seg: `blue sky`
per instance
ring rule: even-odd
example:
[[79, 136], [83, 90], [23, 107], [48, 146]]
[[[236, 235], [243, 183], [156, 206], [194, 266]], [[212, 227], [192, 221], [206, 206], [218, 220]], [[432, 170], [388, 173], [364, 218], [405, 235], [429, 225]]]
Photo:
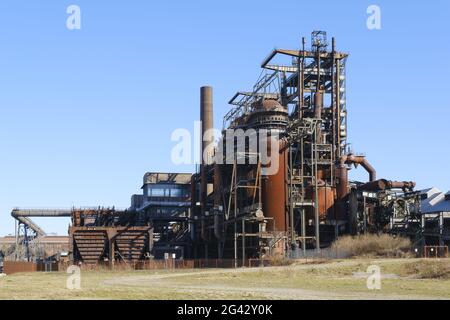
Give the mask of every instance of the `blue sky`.
[[[215, 87], [215, 123], [220, 127], [222, 117], [228, 109], [227, 101], [236, 91], [250, 89], [260, 72], [259, 64], [274, 47], [297, 48], [303, 35], [309, 39], [311, 30], [323, 30], [336, 37], [338, 48], [351, 54], [348, 64], [349, 139], [354, 150], [365, 154], [382, 178], [417, 181], [419, 187], [437, 186], [443, 190], [450, 189], [448, 166], [450, 157], [449, 138], [450, 101], [448, 77], [450, 73], [450, 46], [447, 37], [450, 3], [446, 1], [319, 1], [114, 1], [50, 0], [44, 1], [2, 0], [0, 7], [0, 236], [14, 232], [14, 222], [10, 215], [12, 207], [38, 207], [107, 206], [128, 207], [131, 194], [139, 192], [145, 171], [192, 171], [191, 167], [177, 167], [170, 163], [170, 151], [174, 144], [170, 139], [171, 132], [178, 128], [191, 129], [198, 118], [199, 86], [207, 84]], [[380, 5], [382, 12], [382, 30], [370, 31], [366, 28], [366, 8], [372, 4]], [[81, 30], [68, 30], [66, 9], [71, 3], [81, 7]], [[68, 220], [45, 219], [36, 221], [48, 232], [67, 233]], [[351, 174], [353, 178], [366, 179], [366, 174], [360, 169]]]

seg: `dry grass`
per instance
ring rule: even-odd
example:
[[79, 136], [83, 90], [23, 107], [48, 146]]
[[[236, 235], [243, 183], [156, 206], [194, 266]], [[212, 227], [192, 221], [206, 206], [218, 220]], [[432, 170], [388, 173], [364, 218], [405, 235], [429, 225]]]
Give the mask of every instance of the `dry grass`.
[[448, 260], [442, 260], [444, 261], [438, 260], [424, 260], [413, 263], [405, 264], [405, 271], [407, 274], [420, 279], [450, 279], [450, 264]]
[[281, 256], [275, 256], [269, 258], [269, 262], [270, 266], [287, 266], [291, 265], [295, 263], [295, 260], [289, 259], [285, 257]]
[[349, 236], [343, 237], [339, 239], [333, 244], [332, 249], [338, 251], [342, 255], [349, 257], [398, 257], [408, 257], [411, 247], [409, 239], [398, 237], [394, 237], [384, 234], [382, 235], [362, 235], [353, 237]]
[[[164, 299], [232, 299], [236, 300], [255, 299], [450, 299], [450, 279], [442, 271], [443, 266], [433, 264], [440, 263], [450, 265], [450, 260], [432, 261], [417, 259], [352, 259], [312, 265], [293, 265], [284, 267], [200, 270], [159, 270], [131, 271], [81, 271], [81, 290], [69, 290], [65, 287], [68, 274], [63, 272], [15, 274], [0, 278], [0, 299]], [[387, 278], [382, 280], [382, 291], [367, 290], [366, 278], [355, 277], [353, 273], [366, 271], [368, 266], [374, 264], [379, 265], [383, 274], [397, 274], [399, 278]]]

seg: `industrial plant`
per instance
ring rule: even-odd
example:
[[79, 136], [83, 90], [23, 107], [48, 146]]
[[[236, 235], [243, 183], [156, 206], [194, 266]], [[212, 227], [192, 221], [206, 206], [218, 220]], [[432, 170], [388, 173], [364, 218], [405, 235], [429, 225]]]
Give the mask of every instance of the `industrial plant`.
[[[238, 267], [249, 259], [267, 259], [274, 257], [298, 258], [310, 252], [318, 252], [328, 247], [341, 236], [369, 233], [386, 233], [409, 238], [415, 247], [421, 248], [427, 245], [450, 246], [450, 195], [435, 189], [415, 190], [414, 176], [408, 181], [395, 181], [386, 177], [379, 177], [369, 158], [350, 149], [348, 141], [347, 119], [352, 113], [347, 107], [346, 67], [349, 55], [338, 50], [335, 38], [329, 39], [324, 31], [314, 31], [310, 39], [302, 38], [299, 49], [274, 49], [262, 63], [262, 73], [253, 87], [236, 93], [229, 102], [231, 108], [224, 117], [222, 130], [214, 130], [213, 121], [214, 108], [213, 87], [200, 87], [200, 117], [202, 127], [201, 162], [196, 172], [184, 173], [149, 172], [144, 175], [141, 194], [132, 195], [130, 208], [122, 210], [111, 207], [57, 209], [14, 209], [11, 215], [16, 221], [15, 236], [3, 250], [5, 259], [31, 261], [66, 256], [69, 261], [78, 264], [110, 264], [165, 259], [229, 259]], [[45, 240], [49, 235], [32, 221], [32, 217], [71, 217], [68, 237], [58, 238], [66, 247], [58, 252], [47, 252]], [[349, 171], [359, 167], [367, 171], [367, 181], [350, 181]]]

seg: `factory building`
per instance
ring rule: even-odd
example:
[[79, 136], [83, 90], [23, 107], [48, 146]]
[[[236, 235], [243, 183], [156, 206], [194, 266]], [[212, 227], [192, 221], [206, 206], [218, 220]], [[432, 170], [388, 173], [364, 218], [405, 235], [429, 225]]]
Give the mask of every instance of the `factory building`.
[[436, 188], [432, 188], [421, 191], [421, 211], [423, 219], [424, 236], [426, 239], [426, 243], [441, 246], [450, 246], [450, 191], [445, 193]]
[[[145, 174], [141, 194], [132, 195], [130, 208], [123, 210], [112, 208], [91, 208], [51, 211], [14, 210], [12, 214], [22, 228], [17, 237], [19, 242], [41, 237], [45, 233], [28, 218], [48, 214], [52, 216], [70, 216], [69, 240], [71, 259], [77, 263], [93, 264], [97, 263], [134, 262], [151, 259], [233, 259], [236, 266], [242, 265], [246, 259], [262, 259], [274, 256], [301, 257], [308, 250], [320, 251], [340, 236], [383, 232], [410, 238], [415, 245], [435, 244], [448, 245], [449, 229], [449, 194], [445, 195], [436, 190], [414, 191], [415, 183], [411, 181], [397, 181], [378, 177], [376, 170], [365, 156], [351, 151], [348, 144], [346, 68], [349, 54], [337, 50], [336, 39], [329, 41], [324, 31], [314, 31], [309, 42], [303, 37], [299, 49], [274, 49], [261, 65], [262, 73], [253, 87], [236, 93], [229, 102], [231, 109], [224, 117], [220, 136], [214, 136], [213, 124], [214, 106], [213, 88], [206, 86], [200, 89], [200, 119], [202, 124], [201, 163], [194, 173], [166, 173], [150, 172]], [[359, 167], [367, 171], [367, 181], [349, 181], [349, 171]]]
[[74, 210], [72, 217], [72, 225], [69, 230], [72, 248], [72, 257], [75, 262], [96, 263], [103, 261], [111, 264], [115, 261], [135, 262], [140, 260], [169, 258], [181, 259], [190, 254], [190, 245], [189, 222], [191, 206], [191, 182], [192, 174], [149, 172], [144, 175], [142, 189], [142, 194], [132, 196], [130, 209], [124, 210], [106, 209], [102, 208], [90, 210]]
[[191, 182], [192, 174], [184, 173], [145, 173], [142, 187], [143, 195], [133, 195], [130, 211], [134, 213], [142, 223], [147, 223], [152, 225], [151, 233], [153, 237], [149, 248], [149, 252], [153, 258], [160, 259], [168, 256], [178, 259], [184, 258], [185, 254], [185, 248], [189, 254], [189, 222], [191, 203]]

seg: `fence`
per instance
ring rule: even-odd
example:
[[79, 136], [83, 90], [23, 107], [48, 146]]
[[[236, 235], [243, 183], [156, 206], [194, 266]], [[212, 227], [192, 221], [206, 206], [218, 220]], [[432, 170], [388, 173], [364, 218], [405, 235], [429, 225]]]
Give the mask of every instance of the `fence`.
[[[117, 271], [144, 270], [185, 269], [198, 269], [221, 268], [232, 268], [246, 266], [251, 266], [250, 259], [244, 260], [246, 261], [230, 259], [198, 259], [192, 260], [178, 259], [180, 260], [172, 259], [168, 259], [164, 260], [148, 260], [132, 262], [115, 262], [113, 269]], [[82, 271], [101, 271], [112, 270], [107, 261], [103, 263], [91, 264], [78, 264], [78, 265]], [[66, 270], [73, 263], [67, 262], [59, 264], [59, 270]]]
[[[296, 259], [290, 259], [281, 257], [270, 259], [237, 259], [203, 259], [187, 260], [183, 259], [149, 260], [130, 262], [115, 262], [113, 269], [115, 271], [150, 270], [196, 269], [226, 268], [247, 267], [265, 267], [287, 265], [297, 261], [312, 263], [335, 258], [335, 255], [324, 250], [319, 253], [311, 252]], [[63, 271], [74, 264], [68, 261], [62, 262], [41, 262], [37, 263], [31, 262], [23, 262], [5, 261], [4, 273], [9, 274], [21, 272], [44, 272]], [[82, 271], [106, 271], [111, 270], [110, 264], [106, 261], [95, 264], [88, 264], [80, 263], [78, 265]]]
[[[261, 267], [282, 266], [291, 264], [296, 262], [307, 263], [319, 263], [330, 260], [348, 258], [348, 253], [343, 251], [329, 248], [318, 251], [313, 250], [290, 252], [292, 253], [290, 258], [280, 256], [268, 259], [248, 259], [244, 260], [224, 259], [212, 259], [178, 260], [174, 259], [160, 260], [148, 260], [132, 262], [115, 262], [113, 271], [149, 270], [199, 269], [222, 268], [249, 267]], [[39, 272], [64, 271], [73, 263], [69, 262], [50, 262], [44, 263], [20, 262], [4, 261], [4, 273], [9, 274], [21, 272]], [[449, 258], [449, 248], [446, 246], [426, 246], [422, 250], [416, 249], [412, 252], [416, 254], [416, 257], [433, 258]], [[78, 264], [82, 271], [106, 271], [111, 269], [107, 261], [96, 264]]]
[[59, 270], [59, 264], [55, 262], [41, 262], [37, 263], [33, 262], [11, 261], [3, 261], [3, 272], [8, 275], [16, 273], [31, 272], [51, 272]]
[[449, 250], [448, 246], [425, 246], [423, 252], [423, 257], [426, 258], [449, 258]]

